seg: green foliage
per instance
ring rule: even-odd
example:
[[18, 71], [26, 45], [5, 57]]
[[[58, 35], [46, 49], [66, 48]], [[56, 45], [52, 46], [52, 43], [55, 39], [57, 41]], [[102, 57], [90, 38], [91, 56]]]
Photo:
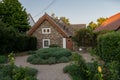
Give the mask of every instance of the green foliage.
[[20, 67], [16, 67], [18, 66], [14, 65], [15, 58], [14, 60], [14, 55], [15, 54], [11, 53], [8, 55], [9, 63], [10, 64], [4, 65], [0, 65], [0, 80], [28, 80], [26, 79], [31, 80], [37, 80], [35, 76], [36, 76], [37, 72], [37, 70], [32, 68], [24, 67], [26, 68]]
[[[37, 73], [37, 70], [32, 68], [25, 67], [25, 68], [15, 66], [16, 65], [12, 66], [14, 65], [0, 65], [0, 80], [37, 80], [35, 77]], [[13, 68], [14, 67], [14, 70]]]
[[9, 53], [13, 51], [17, 52], [22, 51], [31, 50], [35, 50], [36, 48], [37, 41], [35, 37], [28, 36], [23, 34], [17, 33], [14, 28], [10, 27], [6, 27], [6, 25], [0, 21], [0, 50], [1, 54], [4, 54]]
[[14, 53], [10, 53], [8, 56], [9, 63], [10, 65], [14, 65], [15, 57]]
[[13, 27], [13, 28], [17, 30], [15, 31], [22, 32], [26, 32], [30, 27], [28, 21], [28, 19], [27, 14], [25, 10], [21, 4], [18, 0], [2, 0], [4, 1], [0, 2], [0, 18], [2, 22], [6, 24], [7, 27]]
[[68, 18], [64, 17], [59, 17], [61, 18], [56, 17], [54, 13], [53, 14], [52, 12], [51, 17], [57, 21], [61, 21], [60, 20], [64, 22], [65, 24], [70, 25], [70, 22]]
[[65, 67], [63, 70], [65, 73], [69, 73], [73, 79], [74, 80], [120, 80], [120, 63], [115, 61], [113, 61], [109, 63], [105, 63], [101, 65], [102, 64], [98, 64], [98, 62], [94, 61], [96, 62], [90, 63], [85, 63], [83, 59], [79, 54], [75, 53], [74, 54], [72, 58], [75, 62], [76, 63], [73, 63]]
[[77, 53], [73, 53], [72, 57], [73, 55], [72, 59], [76, 62], [68, 66], [64, 69], [64, 72], [66, 72], [70, 74], [72, 76], [73, 80], [83, 80], [88, 79], [88, 77], [87, 73], [88, 69], [86, 64], [84, 60], [81, 55], [80, 55]]
[[113, 61], [109, 63], [106, 63], [104, 73], [104, 80], [120, 80], [120, 73], [119, 75], [120, 71], [120, 63], [115, 61]]
[[68, 62], [70, 61], [68, 57], [62, 56], [64, 57], [62, 57], [57, 61], [61, 63]]
[[87, 47], [92, 45], [93, 37], [94, 35], [92, 31], [88, 29], [84, 28], [81, 29], [75, 33], [74, 37], [73, 35], [73, 40], [79, 45], [77, 46], [82, 46]]
[[[36, 53], [28, 57], [27, 61], [33, 64], [54, 64], [54, 63], [58, 63], [61, 57], [62, 58], [63, 57], [64, 59], [66, 59], [66, 60], [63, 60], [66, 61], [67, 59], [66, 59], [67, 57], [71, 56], [72, 53], [68, 50], [67, 49], [63, 49], [63, 48], [43, 48], [43, 49], [39, 49], [39, 50], [35, 51]], [[64, 58], [65, 56], [66, 58]]]
[[60, 17], [60, 21], [61, 20], [65, 23], [69, 25], [70, 25], [70, 23], [69, 19], [68, 19], [65, 17]]
[[55, 47], [60, 47], [60, 46], [56, 44], [52, 44], [49, 46], [50, 48]]
[[0, 55], [0, 65], [2, 63], [6, 63], [7, 61], [7, 60], [6, 56]]
[[102, 58], [100, 59], [104, 60], [105, 62], [118, 61], [120, 62], [120, 32], [110, 32], [112, 33], [107, 33], [98, 37], [98, 53], [97, 51], [98, 55]]
[[71, 64], [67, 66], [63, 69], [64, 73], [69, 73], [71, 76], [73, 80], [83, 80], [80, 74], [79, 73], [79, 67], [78, 66], [74, 64]]
[[101, 18], [98, 18], [96, 22], [91, 21], [88, 25], [87, 28], [91, 30], [93, 30], [100, 26], [107, 18], [99, 17]]
[[48, 64], [55, 64], [56, 62], [56, 58], [54, 57], [49, 57], [48, 60]]

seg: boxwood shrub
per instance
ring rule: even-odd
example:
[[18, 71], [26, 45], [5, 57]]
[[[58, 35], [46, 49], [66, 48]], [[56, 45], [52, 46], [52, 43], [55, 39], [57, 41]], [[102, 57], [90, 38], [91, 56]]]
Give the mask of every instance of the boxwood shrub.
[[105, 62], [118, 61], [120, 62], [120, 32], [110, 32], [112, 33], [107, 33], [98, 37], [98, 50], [97, 54], [101, 57], [101, 59], [105, 61]]
[[[71, 51], [70, 51], [67, 49], [60, 48], [56, 47], [58, 48], [43, 48], [36, 51], [35, 50], [36, 53], [28, 57], [27, 61], [33, 64], [51, 64], [63, 62], [67, 62], [70, 60], [68, 58], [72, 55]], [[64, 59], [66, 60], [63, 60]]]

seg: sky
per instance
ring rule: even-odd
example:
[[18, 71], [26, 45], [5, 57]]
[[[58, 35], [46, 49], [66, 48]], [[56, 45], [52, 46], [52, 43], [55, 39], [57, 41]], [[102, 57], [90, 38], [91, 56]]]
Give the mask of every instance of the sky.
[[103, 17], [109, 17], [120, 12], [120, 0], [19, 0], [24, 8], [26, 8], [27, 13], [30, 13], [35, 21], [35, 22], [43, 15], [44, 15], [45, 12], [50, 15], [53, 13], [55, 13], [55, 16], [60, 17], [64, 17], [68, 18], [71, 24], [87, 24], [91, 22], [92, 21], [96, 21], [98, 18]]

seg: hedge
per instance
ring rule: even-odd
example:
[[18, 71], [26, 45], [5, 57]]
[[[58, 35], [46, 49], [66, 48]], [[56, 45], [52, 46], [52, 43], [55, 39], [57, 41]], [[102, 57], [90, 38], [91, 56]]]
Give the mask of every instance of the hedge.
[[27, 36], [26, 33], [19, 32], [15, 31], [17, 30], [15, 29], [11, 26], [9, 26], [9, 27], [0, 20], [0, 54], [10, 53], [10, 52], [14, 51], [15, 52], [19, 52], [28, 50], [32, 50], [36, 49], [36, 45], [37, 41], [35, 37]]
[[107, 33], [98, 37], [97, 42], [98, 40], [98, 53], [97, 53], [101, 58], [103, 60], [106, 62], [116, 61], [120, 61], [120, 32], [110, 32], [112, 33]]

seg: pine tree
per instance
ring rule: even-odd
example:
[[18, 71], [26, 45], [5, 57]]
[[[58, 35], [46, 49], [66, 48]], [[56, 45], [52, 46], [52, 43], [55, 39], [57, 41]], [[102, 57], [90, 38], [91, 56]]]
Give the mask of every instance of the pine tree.
[[28, 21], [28, 19], [26, 11], [18, 0], [2, 0], [0, 3], [0, 20], [8, 26], [6, 27], [12, 27], [18, 31], [19, 32], [26, 32], [30, 27]]

